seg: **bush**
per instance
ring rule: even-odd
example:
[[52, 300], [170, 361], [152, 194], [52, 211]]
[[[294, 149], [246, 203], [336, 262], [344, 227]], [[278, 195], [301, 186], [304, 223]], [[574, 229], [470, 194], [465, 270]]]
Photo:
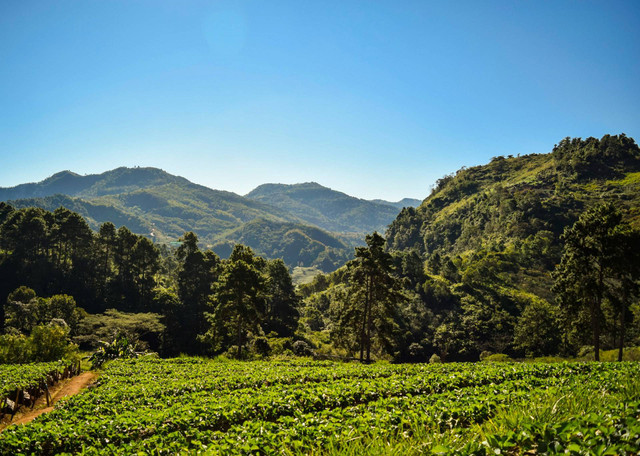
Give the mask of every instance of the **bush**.
[[68, 342], [69, 329], [67, 327], [55, 324], [34, 326], [29, 337], [21, 334], [4, 335], [0, 337], [0, 363], [13, 363], [46, 362], [54, 361], [65, 358], [69, 359], [77, 356], [77, 345]]
[[488, 351], [484, 350], [486, 351], [481, 352], [479, 356], [480, 361], [484, 361], [487, 357], [491, 356], [493, 354], [489, 351]]
[[279, 355], [287, 351], [292, 352], [293, 348], [293, 343], [292, 338], [288, 337], [268, 337], [267, 339], [271, 348], [270, 355]]
[[117, 334], [111, 343], [106, 342], [102, 342], [102, 346], [92, 354], [89, 360], [92, 364], [92, 370], [101, 367], [106, 361], [121, 358], [134, 358], [140, 355], [135, 350], [135, 344], [131, 343], [127, 337], [121, 334]]
[[486, 356], [483, 360], [483, 362], [509, 362], [513, 361], [508, 355], [499, 353], [497, 354], [492, 354], [488, 356]]
[[297, 356], [313, 356], [313, 351], [309, 345], [305, 341], [299, 340], [293, 343], [293, 353]]
[[75, 345], [69, 343], [67, 339], [69, 330], [65, 327], [55, 324], [50, 325], [42, 325], [34, 327], [30, 335], [32, 350], [35, 358], [41, 361], [55, 361], [63, 358], [68, 354], [70, 350], [74, 350]]
[[434, 353], [430, 358], [429, 361], [430, 364], [442, 363], [440, 356]]
[[266, 337], [256, 337], [252, 343], [252, 350], [254, 353], [264, 357], [269, 355], [272, 349]]

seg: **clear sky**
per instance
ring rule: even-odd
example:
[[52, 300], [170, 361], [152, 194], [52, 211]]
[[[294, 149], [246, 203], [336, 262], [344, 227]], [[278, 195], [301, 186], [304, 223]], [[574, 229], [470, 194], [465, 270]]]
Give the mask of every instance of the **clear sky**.
[[48, 1], [0, 0], [0, 187], [38, 181], [66, 168], [81, 174], [98, 173], [120, 166], [154, 166], [210, 187], [244, 194], [261, 183], [314, 181], [358, 197], [396, 200], [405, 197], [425, 198], [436, 179], [459, 168], [488, 162], [494, 156], [548, 151], [563, 138], [625, 133], [640, 140], [640, 1], [438, 1], [364, 0], [270, 1], [52, 0]]

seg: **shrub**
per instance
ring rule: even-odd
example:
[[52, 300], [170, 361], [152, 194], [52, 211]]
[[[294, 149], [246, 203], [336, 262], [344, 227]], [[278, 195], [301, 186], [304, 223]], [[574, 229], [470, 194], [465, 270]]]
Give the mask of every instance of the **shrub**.
[[482, 351], [479, 356], [480, 361], [484, 361], [487, 357], [491, 356], [493, 354], [489, 351], [485, 351], [487, 350], [483, 351]]
[[313, 351], [309, 345], [305, 341], [299, 340], [293, 343], [293, 353], [297, 356], [313, 356]]
[[77, 356], [77, 345], [68, 342], [69, 331], [68, 327], [55, 324], [48, 325], [38, 325], [33, 328], [30, 335], [26, 336], [22, 334], [11, 334], [0, 336], [0, 363], [13, 363], [46, 362], [54, 361], [65, 358], [69, 359]]
[[135, 350], [135, 345], [129, 341], [127, 337], [121, 334], [117, 334], [111, 343], [106, 342], [102, 342], [102, 346], [92, 354], [89, 360], [92, 364], [92, 370], [101, 367], [106, 361], [121, 358], [134, 358], [140, 355]]
[[257, 337], [253, 340], [252, 347], [252, 351], [257, 354], [264, 357], [269, 355], [272, 349], [266, 337]]
[[434, 353], [430, 358], [429, 361], [430, 364], [441, 363], [442, 363], [440, 356]]
[[497, 354], [492, 354], [488, 356], [483, 359], [483, 362], [509, 362], [513, 361], [508, 355], [499, 353]]

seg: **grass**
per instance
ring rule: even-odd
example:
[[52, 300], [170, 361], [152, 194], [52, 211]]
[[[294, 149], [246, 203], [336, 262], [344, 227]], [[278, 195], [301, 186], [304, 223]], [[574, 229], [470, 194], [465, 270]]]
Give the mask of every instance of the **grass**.
[[302, 267], [298, 266], [293, 269], [292, 276], [292, 280], [294, 285], [305, 284], [310, 283], [315, 276], [323, 272], [315, 266], [311, 267]]

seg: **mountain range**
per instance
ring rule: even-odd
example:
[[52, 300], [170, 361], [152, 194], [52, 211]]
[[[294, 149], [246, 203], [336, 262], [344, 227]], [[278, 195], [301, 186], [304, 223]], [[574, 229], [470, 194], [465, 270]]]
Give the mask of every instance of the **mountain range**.
[[366, 234], [375, 230], [383, 232], [399, 212], [399, 204], [419, 204], [419, 200], [406, 199], [396, 203], [379, 200], [373, 201], [356, 198], [314, 183], [288, 185], [280, 184], [264, 184], [244, 196], [199, 185], [156, 168], [131, 168], [121, 167], [101, 174], [81, 175], [68, 171], [59, 172], [40, 182], [23, 184], [9, 188], [0, 188], [0, 201], [8, 201], [15, 207], [35, 206], [50, 210], [63, 206], [82, 215], [94, 230], [107, 220], [118, 226], [126, 226], [135, 233], [149, 236], [161, 243], [176, 242], [185, 231], [193, 231], [198, 235], [201, 242], [223, 256], [230, 251], [230, 245], [240, 242], [271, 258], [282, 256], [290, 266], [317, 266], [324, 270], [331, 270], [342, 264], [351, 256], [354, 245], [361, 245]]

